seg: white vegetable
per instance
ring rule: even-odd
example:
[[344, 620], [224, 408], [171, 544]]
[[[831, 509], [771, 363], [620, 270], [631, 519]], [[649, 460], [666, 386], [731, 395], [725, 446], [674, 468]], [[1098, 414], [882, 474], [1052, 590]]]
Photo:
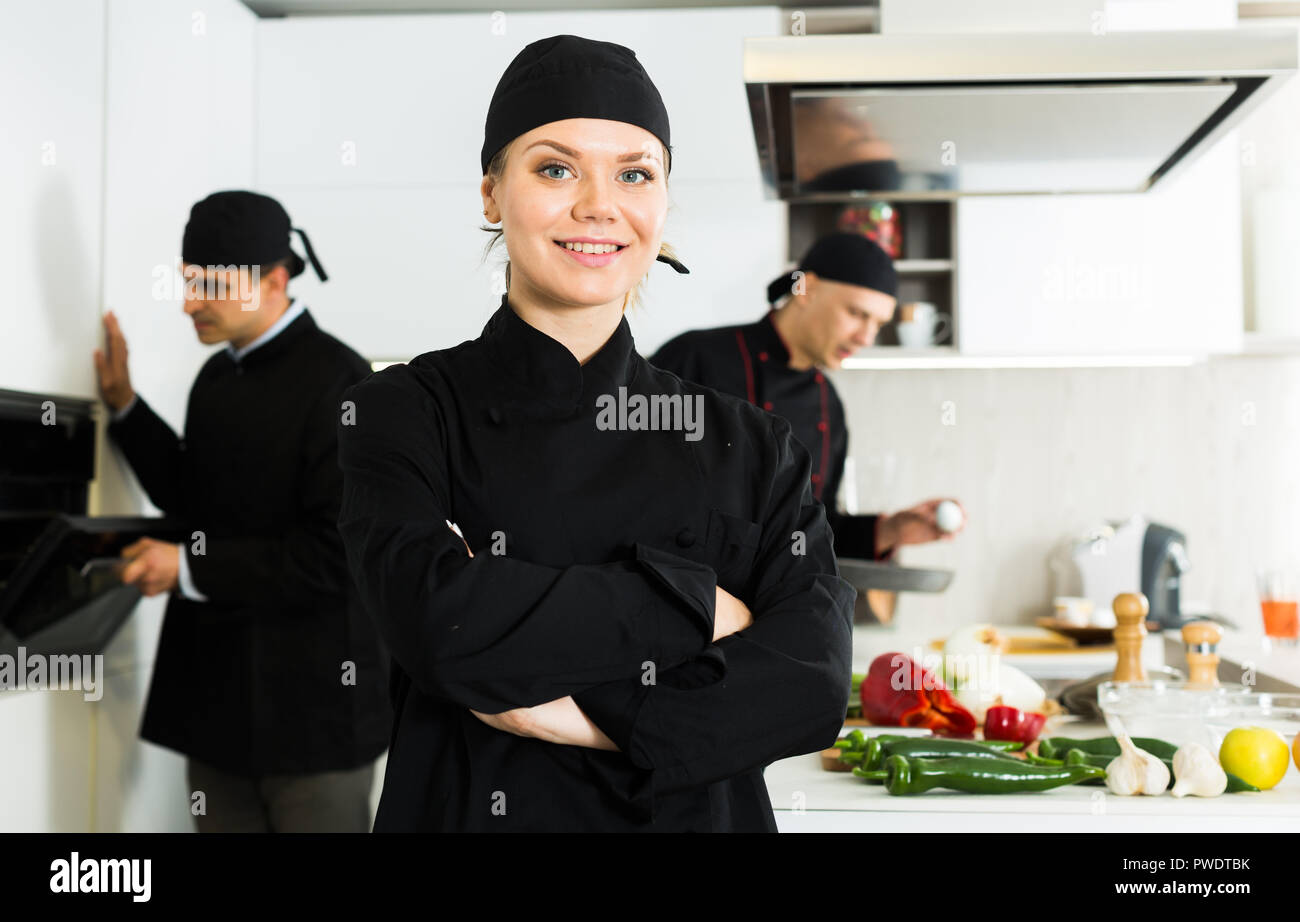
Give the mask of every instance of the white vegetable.
[[1180, 747], [1173, 756], [1173, 767], [1176, 780], [1171, 792], [1176, 798], [1190, 795], [1208, 797], [1220, 796], [1227, 788], [1227, 777], [1217, 758], [1203, 745], [1191, 743]]
[[973, 714], [978, 722], [984, 722], [987, 709], [999, 704], [1012, 707], [1025, 712], [1044, 713], [1048, 710], [1045, 690], [1022, 671], [993, 659], [968, 675], [968, 681], [960, 686], [954, 694], [959, 703]]
[[1137, 747], [1125, 733], [1117, 737], [1122, 753], [1106, 767], [1106, 785], [1113, 794], [1124, 796], [1137, 794], [1162, 795], [1170, 782], [1169, 770], [1159, 758]]
[[973, 714], [976, 720], [982, 724], [988, 708], [1000, 703], [1024, 711], [1043, 713], [1048, 709], [1045, 690], [1022, 671], [1001, 662], [1001, 654], [1008, 644], [1006, 637], [990, 624], [975, 624], [959, 630], [949, 636], [944, 645], [943, 676], [958, 702]]
[[975, 624], [954, 632], [945, 641], [943, 650], [944, 658], [944, 675], [950, 686], [956, 688], [968, 681], [971, 675], [980, 671], [980, 667], [987, 660], [992, 660], [999, 654], [1005, 643], [1003, 636], [990, 624]]

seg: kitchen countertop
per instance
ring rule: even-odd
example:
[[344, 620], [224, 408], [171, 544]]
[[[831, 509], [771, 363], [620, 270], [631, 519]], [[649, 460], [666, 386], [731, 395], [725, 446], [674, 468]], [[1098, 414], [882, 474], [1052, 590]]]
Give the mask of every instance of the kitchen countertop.
[[[1070, 786], [1031, 794], [973, 795], [938, 790], [912, 796], [890, 796], [882, 786], [866, 783], [848, 773], [822, 770], [819, 754], [807, 754], [771, 764], [764, 775], [780, 832], [1295, 832], [1300, 829], [1300, 772], [1293, 763], [1281, 783], [1271, 791], [1225, 795], [1214, 798], [1158, 796], [1119, 797], [1100, 787]], [[1103, 723], [1068, 720], [1050, 730], [1049, 734], [1085, 738], [1110, 735]]]
[[[896, 797], [849, 774], [823, 770], [817, 753], [774, 762], [764, 774], [779, 829], [783, 832], [1063, 832], [1294, 832], [1300, 829], [1300, 772], [1293, 763], [1282, 781], [1273, 791], [1208, 798], [1160, 796], [1118, 797], [1099, 787], [1072, 786], [1024, 795], [968, 795], [947, 791], [933, 791], [917, 796]], [[1260, 680], [1261, 690], [1286, 691], [1289, 686], [1300, 686], [1300, 649], [1288, 648], [1265, 650], [1258, 638], [1227, 631], [1221, 649], [1224, 659], [1254, 667], [1259, 674], [1285, 683], [1275, 688]], [[917, 656], [940, 657], [928, 644], [943, 632], [919, 628], [861, 625], [854, 627], [853, 671], [865, 672], [876, 655], [894, 650]], [[1085, 679], [1114, 667], [1114, 653], [1084, 652], [1007, 657], [1003, 659], [1042, 682]], [[1178, 631], [1148, 636], [1142, 654], [1144, 664], [1185, 667]], [[1110, 735], [1104, 723], [1067, 716], [1054, 719], [1044, 734], [1085, 738]], [[1239, 669], [1231, 680], [1240, 681]]]
[[[1226, 629], [1219, 651], [1221, 656], [1220, 677], [1223, 682], [1242, 682], [1242, 667], [1253, 669], [1257, 675], [1276, 681], [1258, 681], [1259, 690], [1300, 693], [1300, 647], [1266, 647], [1260, 636]], [[853, 632], [853, 671], [866, 672], [875, 657], [886, 652], [902, 652], [929, 666], [941, 662], [941, 652], [929, 645], [944, 632], [923, 626], [885, 626], [868, 624], [855, 626]], [[1002, 661], [1019, 669], [1040, 682], [1082, 680], [1113, 669], [1116, 656], [1112, 647], [1096, 651], [1086, 646], [1074, 651], [1055, 653], [1003, 654]], [[1142, 661], [1145, 666], [1172, 666], [1186, 671], [1185, 651], [1179, 630], [1148, 634], [1142, 648]], [[996, 625], [1005, 631], [1033, 631], [1037, 628], [1020, 625]]]

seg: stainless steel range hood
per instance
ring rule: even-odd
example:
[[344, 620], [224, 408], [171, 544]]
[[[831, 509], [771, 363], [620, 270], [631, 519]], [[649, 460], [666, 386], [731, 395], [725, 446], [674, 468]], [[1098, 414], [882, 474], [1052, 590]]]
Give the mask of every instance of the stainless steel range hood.
[[1166, 32], [1060, 33], [845, 35], [749, 38], [744, 45], [744, 73], [760, 162], [769, 197], [807, 201], [855, 194], [914, 199], [941, 199], [986, 194], [1143, 192], [1195, 157], [1297, 69], [1297, 34], [1290, 28]]

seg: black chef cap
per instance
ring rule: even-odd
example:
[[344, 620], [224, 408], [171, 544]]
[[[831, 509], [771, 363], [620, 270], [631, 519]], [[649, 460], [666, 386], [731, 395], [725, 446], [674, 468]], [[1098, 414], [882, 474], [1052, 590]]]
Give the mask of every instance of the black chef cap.
[[[668, 114], [658, 91], [632, 50], [617, 44], [565, 34], [548, 37], [529, 44], [516, 55], [499, 80], [488, 109], [480, 161], [484, 175], [493, 157], [514, 139], [541, 125], [572, 118], [592, 118], [626, 122], [643, 128], [660, 139], [667, 151], [671, 152]], [[663, 253], [657, 257], [680, 273], [690, 272], [684, 265]], [[664, 168], [670, 172], [671, 156]]]
[[768, 286], [768, 302], [773, 305], [784, 296], [792, 293], [797, 271], [810, 271], [825, 279], [865, 287], [897, 297], [897, 276], [892, 260], [878, 244], [859, 233], [837, 232], [821, 238], [812, 245], [804, 256], [798, 268], [780, 276]]
[[288, 214], [280, 203], [271, 197], [248, 191], [231, 190], [214, 193], [193, 206], [184, 231], [181, 254], [183, 262], [203, 266], [261, 266], [274, 263], [286, 258], [290, 258], [290, 277], [295, 277], [304, 271], [305, 263], [290, 247], [290, 232], [295, 231], [300, 235], [308, 258], [321, 281], [326, 281], [328, 277], [319, 262], [304, 231], [292, 227]]

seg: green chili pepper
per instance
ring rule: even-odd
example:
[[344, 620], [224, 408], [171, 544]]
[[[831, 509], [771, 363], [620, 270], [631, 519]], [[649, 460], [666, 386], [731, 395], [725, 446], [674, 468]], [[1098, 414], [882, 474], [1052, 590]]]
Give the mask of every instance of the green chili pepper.
[[862, 763], [867, 770], [879, 769], [890, 755], [901, 755], [910, 758], [924, 758], [929, 759], [959, 757], [983, 758], [1005, 760], [1017, 760], [1012, 756], [1001, 750], [988, 747], [981, 743], [972, 741], [932, 738], [903, 738], [880, 743], [869, 739], [865, 758]]
[[1013, 752], [1024, 750], [1025, 743], [1021, 741], [1001, 740], [991, 740], [986, 739], [977, 741], [982, 746], [1002, 751]]
[[973, 794], [997, 794], [1035, 792], [1077, 783], [1105, 775], [1104, 770], [1088, 765], [1043, 766], [1030, 764], [1017, 759], [992, 759], [966, 756], [940, 759], [908, 758], [901, 755], [891, 755], [886, 760], [886, 788], [891, 795], [917, 794], [936, 788], [946, 788]]
[[852, 769], [854, 775], [871, 783], [884, 783], [888, 775], [888, 771], [884, 770], [866, 770], [859, 766]]
[[1045, 758], [1027, 750], [1024, 754], [1026, 760], [1029, 764], [1059, 766], [1066, 763], [1061, 759], [1057, 759]]
[[[1111, 736], [1084, 740], [1055, 737], [1040, 740], [1038, 754], [1046, 758], [1062, 758], [1072, 749], [1079, 750], [1091, 755], [1108, 755], [1113, 758], [1121, 755], [1121, 748], [1116, 737]], [[1151, 738], [1135, 737], [1131, 740], [1137, 747], [1164, 760], [1171, 760], [1178, 747], [1164, 741]]]

